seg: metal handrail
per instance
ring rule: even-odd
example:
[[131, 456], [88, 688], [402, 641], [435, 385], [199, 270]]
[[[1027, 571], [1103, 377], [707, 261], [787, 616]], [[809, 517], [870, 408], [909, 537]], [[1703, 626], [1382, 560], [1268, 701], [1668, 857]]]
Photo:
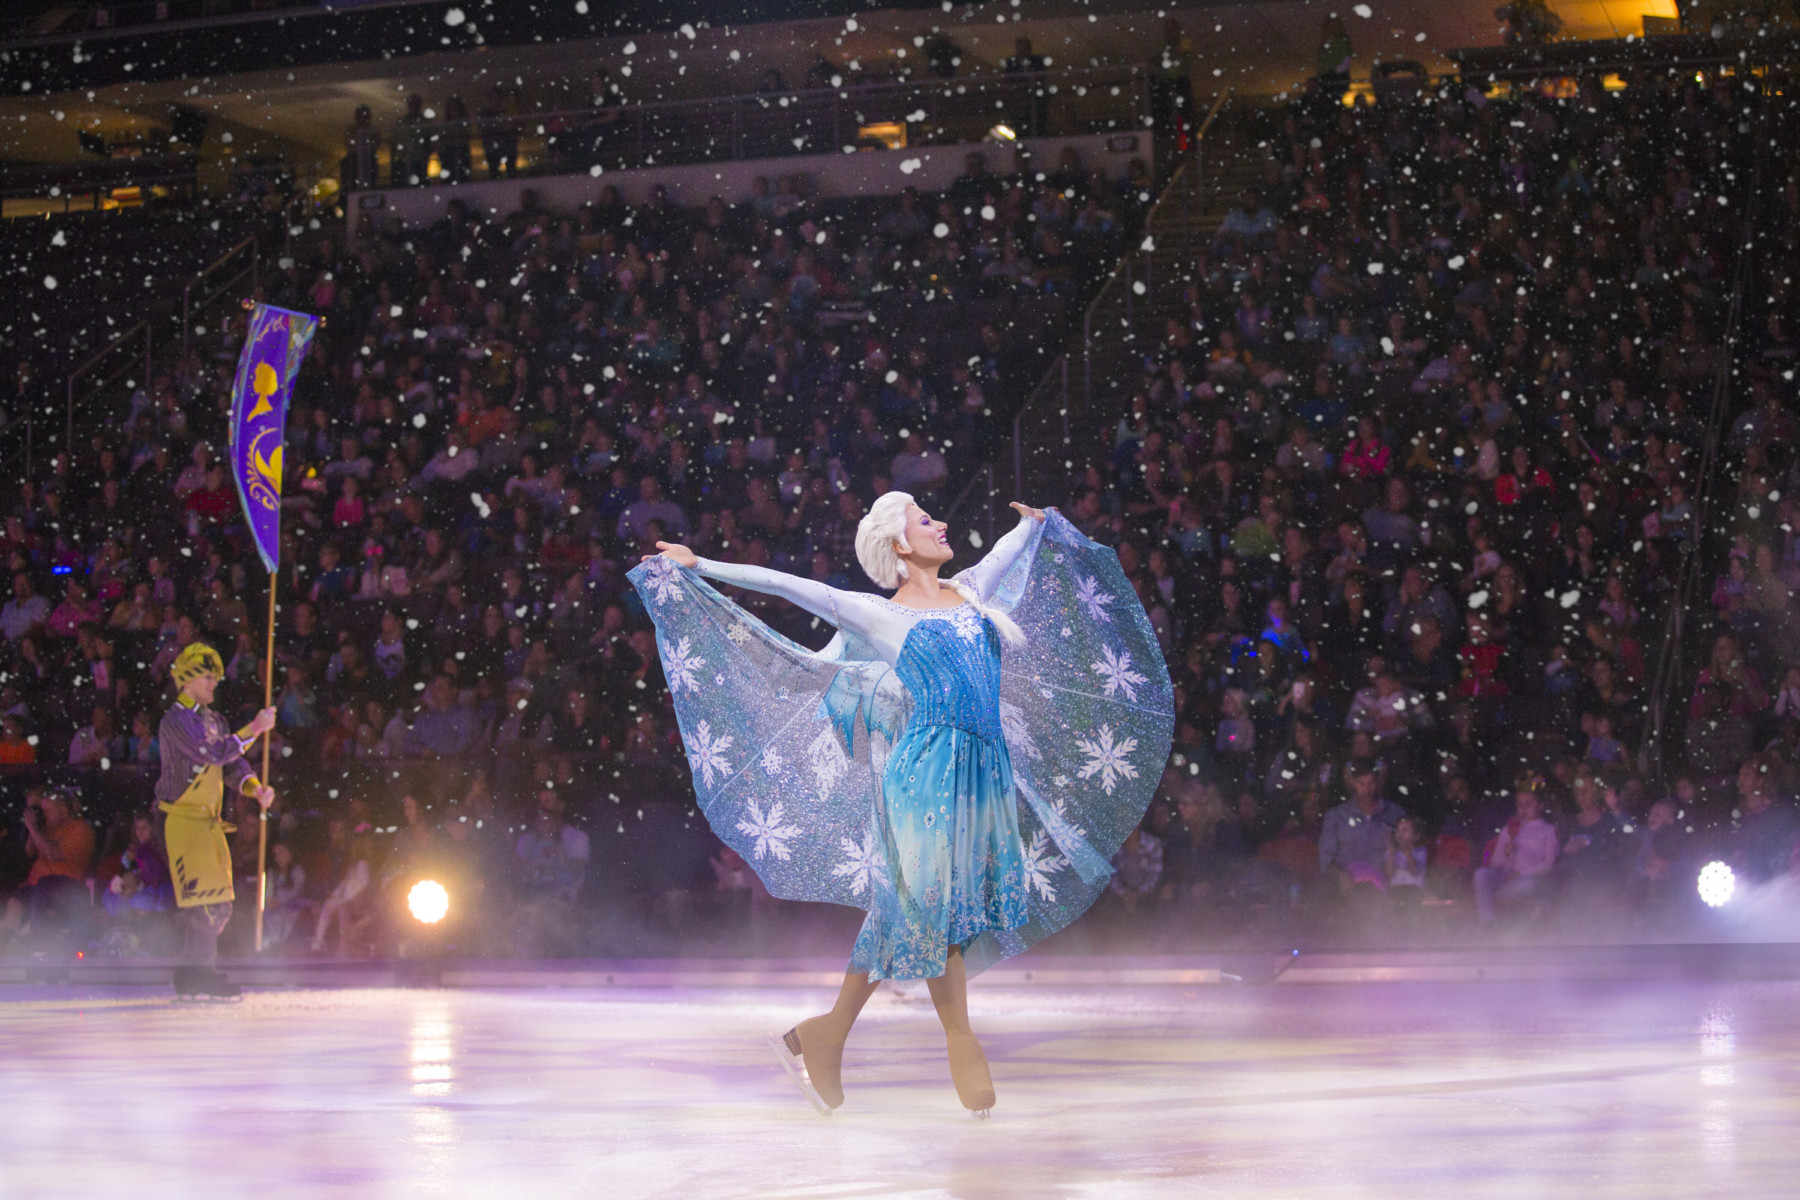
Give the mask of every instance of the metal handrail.
[[[1195, 133], [1192, 158], [1179, 167], [1147, 213], [1144, 231], [1152, 246], [1141, 251], [1145, 260], [1144, 276], [1145, 296], [1153, 299], [1154, 230], [1157, 219], [1172, 195], [1179, 189], [1184, 201], [1204, 187], [1203, 139], [1236, 91], [1229, 87], [1217, 95]], [[1063, 447], [1071, 443], [1070, 351], [1065, 350], [1050, 366], [1013, 417], [1013, 491], [1022, 495], [1025, 489], [1024, 465], [1025, 423], [1049, 395], [1058, 395]], [[1081, 330], [1083, 414], [1092, 410], [1092, 355], [1094, 315], [1122, 282], [1125, 292], [1127, 313], [1134, 313], [1135, 279], [1133, 266], [1136, 253], [1128, 251], [1082, 313]], [[1190, 168], [1193, 172], [1192, 187], [1184, 186], [1183, 181]]]
[[[233, 290], [247, 275], [252, 278], [254, 288], [260, 260], [257, 238], [253, 235], [234, 245], [216, 260], [203, 269], [184, 287], [182, 296], [181, 337], [181, 354], [185, 358], [190, 350], [190, 335], [193, 316], [207, 307], [228, 291]], [[196, 288], [205, 288], [209, 279], [248, 250], [248, 265], [242, 267], [217, 287], [209, 290], [196, 305], [192, 299]]]
[[[156, 346], [155, 321], [146, 317], [128, 328], [69, 371], [66, 381], [63, 450], [73, 448], [76, 411], [139, 366], [147, 387], [153, 373]], [[259, 271], [260, 255], [254, 235], [238, 243], [204, 269], [183, 288], [182, 296], [180, 346], [183, 357], [189, 352], [193, 318], [234, 290], [248, 275], [254, 283]], [[250, 261], [216, 286], [207, 289], [196, 304], [194, 297], [196, 288], [206, 289], [207, 281], [247, 252]], [[25, 470], [28, 477], [34, 469], [35, 433], [29, 409], [26, 424]], [[129, 357], [121, 357], [121, 350], [132, 348]], [[141, 338], [141, 357], [136, 347]]]
[[[153, 362], [154, 338], [152, 322], [147, 318], [135, 323], [73, 369], [68, 377], [63, 451], [71, 453], [74, 442], [73, 430], [78, 381], [97, 369], [118, 351], [142, 338], [143, 350], [141, 362], [147, 385]], [[119, 379], [140, 362], [135, 353], [115, 369], [110, 370], [82, 395], [83, 404]], [[28, 424], [26, 475], [32, 472], [32, 443]]]
[[988, 462], [972, 477], [945, 510], [944, 517], [946, 521], [958, 519], [978, 486], [985, 484], [985, 535], [988, 545], [993, 544], [994, 516], [993, 498], [995, 494], [994, 481], [994, 463]]
[[303, 232], [302, 217], [297, 209], [314, 207], [315, 202], [311, 183], [297, 179], [295, 193], [283, 207], [282, 215], [284, 232], [283, 257], [290, 261], [293, 257], [294, 240], [299, 232]]
[[[1710, 537], [1711, 516], [1720, 486], [1719, 452], [1729, 418], [1734, 352], [1740, 336], [1743, 301], [1755, 259], [1756, 239], [1753, 232], [1739, 244], [1720, 349], [1720, 361], [1714, 380], [1694, 498], [1692, 547], [1678, 565], [1672, 602], [1664, 623], [1664, 633], [1652, 672], [1646, 719], [1637, 754], [1638, 769], [1659, 781], [1662, 777], [1670, 707], [1683, 676], [1682, 659], [1686, 647], [1687, 619], [1695, 589], [1703, 582], [1702, 542]], [[1754, 232], [1762, 213], [1762, 195], [1767, 179], [1768, 138], [1759, 138], [1743, 227]]]

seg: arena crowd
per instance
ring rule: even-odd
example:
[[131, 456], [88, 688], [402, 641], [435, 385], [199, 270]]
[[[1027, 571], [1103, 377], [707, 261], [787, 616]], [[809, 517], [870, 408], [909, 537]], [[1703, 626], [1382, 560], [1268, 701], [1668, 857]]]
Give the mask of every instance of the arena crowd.
[[[1794, 119], [1729, 76], [1706, 86], [1641, 77], [1559, 98], [1446, 92], [1347, 107], [1321, 82], [1251, 127], [1263, 180], [1228, 216], [1117, 425], [1044, 497], [1118, 554], [1157, 630], [1178, 689], [1177, 747], [1152, 810], [1119, 855], [1113, 895], [1089, 922], [1171, 950], [1267, 936], [1468, 936], [1490, 926], [1547, 936], [1679, 928], [1703, 854], [1764, 882], [1794, 871], [1800, 735], [1793, 288], [1800, 250]], [[690, 209], [609, 189], [574, 213], [523, 208], [491, 222], [454, 203], [436, 226], [311, 240], [265, 299], [326, 317], [291, 408], [275, 696], [280, 713], [270, 930], [278, 949], [354, 954], [405, 947], [399, 895], [424, 873], [456, 881], [462, 950], [593, 953], [617, 945], [583, 933], [619, 917], [676, 936], [779, 910], [694, 811], [651, 628], [623, 573], [658, 540], [858, 588], [853, 531], [869, 500], [896, 487], [942, 507], [996, 450], [1010, 415], [1062, 345], [1059, 319], [1115, 261], [1151, 198], [1148, 171], [1108, 180], [1080, 163], [989, 162], [976, 154], [948, 192], [870, 204], [819, 201], [802, 175], [775, 178], [748, 203]], [[168, 878], [144, 810], [169, 662], [192, 639], [210, 640], [228, 661], [222, 706], [245, 715], [261, 703], [263, 583], [218, 455], [238, 330], [137, 394], [120, 421], [5, 497], [14, 597], [1, 611], [0, 762], [32, 774], [31, 817], [0, 841], [16, 946], [58, 931], [121, 951], [155, 949]], [[1687, 614], [1691, 658], [1654, 773], [1643, 756], [1653, 675], [1683, 561], [1719, 563], [1707, 610]], [[1738, 243], [1757, 238], [1733, 346], [1725, 345]], [[747, 597], [770, 624], [812, 645], [825, 640], [809, 617]], [[1720, 461], [1703, 461], [1721, 367], [1732, 367]], [[253, 874], [255, 822], [245, 813], [235, 843], [240, 879]], [[1727, 485], [1702, 518], [1707, 469]]]

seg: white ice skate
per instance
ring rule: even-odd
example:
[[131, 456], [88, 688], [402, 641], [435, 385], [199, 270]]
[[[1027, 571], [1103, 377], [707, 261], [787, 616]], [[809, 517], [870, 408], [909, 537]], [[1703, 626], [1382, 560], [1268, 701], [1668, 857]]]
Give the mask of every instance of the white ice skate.
[[808, 1100], [821, 1116], [829, 1117], [832, 1112], [811, 1082], [803, 1058], [791, 1049], [782, 1035], [771, 1033], [766, 1040], [770, 1048], [787, 1073], [794, 1081]]

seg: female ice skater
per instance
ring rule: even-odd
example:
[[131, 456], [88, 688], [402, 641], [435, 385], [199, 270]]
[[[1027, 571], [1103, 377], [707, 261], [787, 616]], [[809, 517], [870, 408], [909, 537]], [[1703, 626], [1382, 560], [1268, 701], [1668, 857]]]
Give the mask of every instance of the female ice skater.
[[[771, 570], [700, 559], [684, 546], [663, 543], [630, 574], [658, 628], [659, 647], [703, 810], [718, 834], [750, 863], [775, 896], [850, 904], [868, 911], [835, 1006], [783, 1034], [776, 1047], [822, 1114], [843, 1104], [840, 1058], [854, 1020], [883, 979], [925, 979], [945, 1032], [951, 1075], [961, 1104], [983, 1117], [996, 1101], [988, 1064], [967, 1017], [966, 976], [1060, 929], [1086, 909], [1109, 881], [1111, 856], [1141, 817], [1167, 756], [1172, 720], [1171, 688], [1153, 632], [1112, 552], [1082, 536], [1060, 516], [1014, 503], [1022, 520], [980, 563], [949, 580], [939, 574], [953, 554], [947, 530], [903, 492], [879, 498], [859, 526], [855, 549], [865, 571], [891, 598], [836, 589]], [[830, 644], [814, 653], [777, 634], [704, 582], [703, 577], [782, 597], [838, 628]]]

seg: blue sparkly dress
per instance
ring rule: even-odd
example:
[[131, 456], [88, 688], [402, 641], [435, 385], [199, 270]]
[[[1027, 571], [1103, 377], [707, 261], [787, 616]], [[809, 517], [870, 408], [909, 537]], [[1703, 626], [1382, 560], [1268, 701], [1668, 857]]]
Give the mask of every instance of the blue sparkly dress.
[[[962, 947], [971, 973], [1038, 941], [1083, 913], [1111, 878], [1110, 858], [1142, 816], [1166, 760], [1173, 722], [1171, 689], [1159, 647], [1114, 554], [1051, 513], [1043, 523], [1027, 518], [957, 580], [1018, 623], [1029, 639], [1023, 648], [1004, 647], [995, 625], [970, 605], [927, 611], [759, 568], [703, 560], [692, 570], [658, 557], [630, 574], [657, 626], [659, 648], [702, 808], [717, 834], [744, 857], [775, 896], [853, 905], [868, 912], [848, 967], [878, 980], [941, 976], [948, 947]], [[710, 586], [707, 578], [787, 598], [839, 630], [823, 651], [810, 651], [775, 632]]]

